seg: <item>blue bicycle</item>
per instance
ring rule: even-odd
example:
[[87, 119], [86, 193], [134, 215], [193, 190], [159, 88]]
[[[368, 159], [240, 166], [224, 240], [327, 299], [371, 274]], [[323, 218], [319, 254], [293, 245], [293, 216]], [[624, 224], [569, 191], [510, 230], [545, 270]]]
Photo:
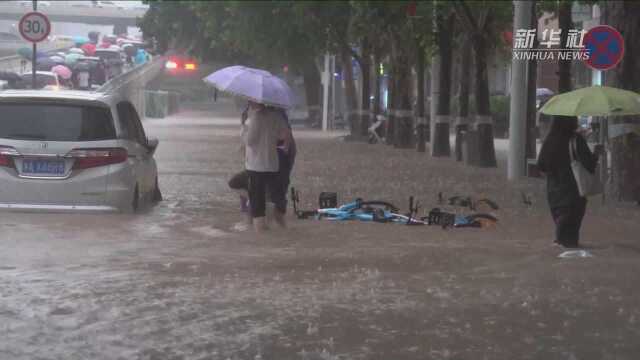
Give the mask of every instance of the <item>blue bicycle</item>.
[[454, 227], [458, 228], [467, 227], [484, 227], [493, 225], [499, 220], [492, 215], [484, 213], [479, 213], [468, 215], [455, 214], [444, 212], [437, 208], [432, 209], [426, 217], [417, 217], [420, 207], [419, 202], [415, 202], [412, 196], [409, 200], [409, 213], [405, 214], [399, 213], [399, 208], [388, 202], [375, 200], [373, 201], [365, 201], [361, 199], [356, 200], [335, 208], [323, 208], [310, 211], [298, 210], [299, 195], [297, 191], [292, 187], [291, 194], [295, 214], [301, 219], [305, 219], [312, 217], [337, 221], [353, 220], [386, 223], [396, 223], [408, 225], [438, 225], [444, 228]]

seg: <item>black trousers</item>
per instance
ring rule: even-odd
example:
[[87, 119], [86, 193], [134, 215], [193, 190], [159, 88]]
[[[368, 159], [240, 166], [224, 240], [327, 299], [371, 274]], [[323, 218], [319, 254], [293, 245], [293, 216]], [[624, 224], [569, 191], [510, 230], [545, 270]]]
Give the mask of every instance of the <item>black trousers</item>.
[[[277, 210], [282, 213], [286, 213], [287, 201], [287, 192], [290, 181], [289, 176], [289, 172], [279, 172], [275, 173], [268, 173], [273, 175], [275, 177], [266, 183], [265, 190], [268, 196], [265, 195], [265, 199], [268, 198], [274, 205]], [[245, 190], [250, 191], [249, 185], [250, 183], [250, 179], [249, 172], [245, 170], [236, 174], [229, 180], [228, 184], [231, 189], [238, 190]], [[253, 181], [259, 182], [264, 181], [261, 177]], [[249, 194], [250, 200], [251, 202], [251, 194]]]
[[568, 206], [557, 207], [551, 208], [551, 213], [556, 226], [555, 241], [560, 244], [567, 247], [577, 247], [579, 242], [579, 234], [582, 221], [586, 211], [586, 206], [587, 202], [586, 198], [581, 197]]
[[[268, 190], [273, 198], [274, 189], [276, 192], [278, 188], [278, 172], [259, 172], [247, 170], [248, 180], [248, 188], [250, 207], [250, 212], [252, 217], [264, 217], [266, 208], [266, 196]], [[281, 211], [281, 206], [276, 205], [276, 209]]]

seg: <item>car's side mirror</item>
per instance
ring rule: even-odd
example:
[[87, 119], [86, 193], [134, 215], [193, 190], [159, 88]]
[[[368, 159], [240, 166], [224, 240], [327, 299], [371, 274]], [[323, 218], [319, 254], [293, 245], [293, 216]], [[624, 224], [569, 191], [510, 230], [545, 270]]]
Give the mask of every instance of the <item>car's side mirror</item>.
[[151, 155], [153, 155], [158, 147], [159, 141], [157, 138], [152, 138], [147, 140], [147, 148], [148, 148]]

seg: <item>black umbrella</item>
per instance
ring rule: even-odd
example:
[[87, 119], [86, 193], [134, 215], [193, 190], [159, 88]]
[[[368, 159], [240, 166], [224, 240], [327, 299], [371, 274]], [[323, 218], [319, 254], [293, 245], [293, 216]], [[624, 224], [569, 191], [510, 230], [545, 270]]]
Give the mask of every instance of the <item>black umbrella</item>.
[[16, 73], [15, 72], [5, 71], [0, 71], [0, 80], [11, 82], [17, 81], [21, 81], [22, 79], [22, 77]]
[[19, 75], [16, 73], [8, 71], [0, 71], [0, 80], [3, 80], [8, 82], [8, 88], [11, 89], [24, 89], [26, 86], [24, 79]]

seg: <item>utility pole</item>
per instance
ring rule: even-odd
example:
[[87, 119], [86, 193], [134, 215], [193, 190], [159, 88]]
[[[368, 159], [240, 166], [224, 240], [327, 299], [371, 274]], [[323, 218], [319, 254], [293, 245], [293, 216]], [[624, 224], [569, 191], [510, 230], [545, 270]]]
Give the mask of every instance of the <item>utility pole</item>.
[[[518, 60], [513, 58], [512, 63], [509, 129], [508, 174], [508, 180], [517, 180], [525, 175], [525, 153], [526, 139], [527, 99], [527, 65], [526, 60]], [[531, 13], [532, 5], [530, 0], [523, 1], [514, 1], [514, 25], [513, 34], [515, 35], [519, 29], [523, 29], [528, 30], [531, 24]]]
[[324, 62], [323, 83], [323, 103], [322, 126], [322, 130], [327, 132], [328, 127], [329, 89], [330, 60], [330, 56], [327, 52], [324, 57]]
[[331, 113], [331, 129], [334, 129], [335, 125], [336, 113], [336, 78], [335, 74], [336, 70], [336, 56], [331, 54], [330, 61], [330, 71], [329, 76], [331, 80], [330, 86], [331, 88], [331, 104], [332, 108]]

